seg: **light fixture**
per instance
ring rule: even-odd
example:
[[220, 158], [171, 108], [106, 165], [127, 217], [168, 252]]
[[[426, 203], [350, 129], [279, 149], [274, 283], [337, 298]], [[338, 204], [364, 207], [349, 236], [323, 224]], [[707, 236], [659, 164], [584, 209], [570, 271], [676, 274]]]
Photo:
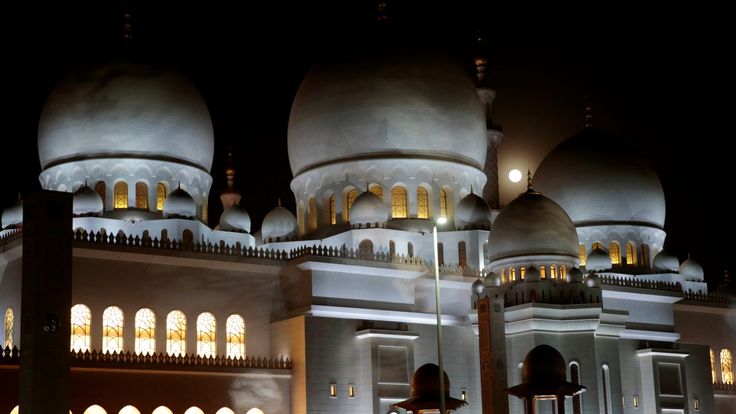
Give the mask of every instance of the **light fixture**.
[[515, 183], [519, 182], [522, 178], [522, 174], [520, 170], [518, 169], [512, 169], [511, 171], [510, 169], [508, 176], [510, 181]]

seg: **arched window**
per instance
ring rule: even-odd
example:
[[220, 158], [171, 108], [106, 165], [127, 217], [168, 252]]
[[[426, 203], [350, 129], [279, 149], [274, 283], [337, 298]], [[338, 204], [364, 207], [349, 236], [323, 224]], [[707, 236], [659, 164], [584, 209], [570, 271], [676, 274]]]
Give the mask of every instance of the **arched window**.
[[83, 414], [107, 414], [107, 412], [100, 406], [95, 404], [89, 407], [85, 410]]
[[186, 354], [186, 317], [182, 311], [175, 310], [168, 313], [166, 322], [167, 328], [167, 354], [176, 356], [180, 355], [182, 356]]
[[114, 186], [114, 208], [119, 209], [123, 209], [128, 208], [128, 188], [127, 183], [123, 181], [118, 181]]
[[566, 277], [566, 268], [564, 265], [560, 265], [559, 272], [560, 279], [565, 279]]
[[394, 257], [396, 254], [396, 249], [395, 242], [392, 240], [390, 240], [389, 243], [389, 255], [390, 257]]
[[110, 306], [103, 311], [103, 336], [102, 353], [118, 353], [122, 352], [123, 346], [123, 313], [121, 309], [115, 306]]
[[507, 269], [503, 268], [501, 270], [501, 277], [502, 283], [506, 283], [507, 281], [507, 277], [506, 270]]
[[444, 257], [444, 248], [443, 243], [439, 242], [437, 246], [438, 248], [438, 263], [441, 267], [442, 266], [445, 264]]
[[148, 209], [148, 189], [147, 185], [143, 182], [137, 182], [135, 187], [136, 193], [136, 208], [143, 209]]
[[168, 240], [168, 230], [166, 229], [162, 229], [161, 232], [161, 241]]
[[186, 414], [204, 414], [204, 411], [203, 411], [199, 408], [195, 406], [189, 408], [183, 413]]
[[603, 398], [604, 414], [611, 414], [612, 412], [611, 389], [609, 368], [606, 364], [601, 367], [601, 379]]
[[197, 355], [204, 357], [213, 357], [216, 353], [216, 321], [214, 315], [208, 312], [202, 312], [197, 319]]
[[733, 366], [732, 359], [732, 354], [730, 350], [726, 348], [723, 348], [720, 353], [721, 377], [723, 384], [734, 384]]
[[332, 225], [336, 224], [336, 196], [337, 195], [333, 194], [330, 196], [329, 203], [330, 223]]
[[613, 241], [609, 243], [609, 253], [612, 265], [616, 265], [620, 264], [621, 259], [619, 245], [617, 242]]
[[546, 267], [543, 265], [539, 267], [540, 278], [545, 279], [546, 277]]
[[369, 186], [369, 191], [376, 195], [377, 196], [382, 200], [383, 200], [383, 188], [379, 185], [375, 184]]
[[516, 281], [516, 269], [512, 267], [510, 270], [510, 278], [512, 281]]
[[410, 242], [408, 242], [407, 245], [407, 253], [408, 257], [412, 258], [414, 257], [414, 253], [413, 244]]
[[372, 241], [368, 239], [364, 239], [359, 242], [359, 255], [362, 257], [368, 257], [373, 255], [374, 250]]
[[95, 190], [98, 194], [102, 200], [103, 204], [103, 210], [105, 209], [106, 205], [106, 186], [104, 181], [100, 181], [95, 184]]
[[132, 405], [128, 405], [124, 407], [117, 413], [120, 414], [141, 414], [140, 411], [133, 406]]
[[164, 184], [162, 183], [158, 183], [157, 186], [157, 200], [156, 207], [157, 211], [163, 211], [163, 209], [167, 194], [167, 190]]
[[458, 260], [459, 266], [463, 269], [467, 267], [466, 245], [465, 241], [460, 241], [458, 244]]
[[417, 189], [417, 217], [421, 219], [425, 219], [429, 218], [428, 195], [427, 189], [420, 185]]
[[138, 354], [147, 355], [153, 355], [155, 352], [155, 342], [156, 320], [155, 314], [151, 309], [143, 308], [138, 310], [135, 316], [135, 352]]
[[633, 242], [629, 241], [626, 244], [626, 263], [629, 265], [637, 265], [636, 248]]
[[240, 359], [245, 358], [245, 325], [244, 320], [240, 315], [235, 314], [228, 316], [226, 323], [227, 358]]
[[193, 241], [193, 232], [189, 229], [184, 229], [182, 233], [182, 245], [183, 245], [185, 249], [191, 249]]
[[308, 206], [307, 227], [308, 231], [313, 231], [317, 229], [317, 224], [318, 220], [317, 215], [317, 204], [316, 197], [313, 195], [308, 198]]
[[400, 186], [396, 186], [391, 189], [392, 203], [392, 218], [407, 218], [407, 192], [405, 188]]
[[8, 348], [12, 349], [13, 347], [14, 320], [14, 312], [12, 308], [8, 307], [5, 313], [4, 318], [4, 331], [5, 337], [4, 344], [4, 348]]
[[520, 269], [520, 279], [523, 280], [525, 279], [526, 268], [522, 266]]
[[217, 410], [215, 414], [235, 414], [235, 412], [231, 409], [227, 407], [223, 407]]
[[596, 249], [600, 250], [604, 250], [603, 246], [601, 242], [594, 242], [592, 245], [591, 250], [596, 250]]
[[586, 263], [586, 249], [584, 244], [580, 244], [579, 247], [579, 254], [580, 266], [584, 266]]
[[72, 307], [71, 312], [71, 350], [80, 352], [89, 351], [90, 349], [90, 338], [91, 316], [91, 312], [89, 308], [82, 304], [77, 304]]
[[556, 266], [553, 264], [551, 264], [550, 267], [550, 278], [552, 279], [556, 279], [557, 277]]
[[710, 361], [711, 372], [712, 378], [712, 382], [715, 383], [717, 382], [716, 372], [715, 365], [715, 355], [713, 349], [709, 349]]
[[357, 196], [357, 191], [356, 189], [352, 189], [346, 193], [345, 200], [345, 209], [346, 213], [345, 216], [345, 220], [348, 221], [350, 220], [350, 211], [355, 200]]
[[650, 250], [648, 245], [646, 244], [641, 244], [641, 262], [642, 266], [648, 268], [650, 265]]
[[173, 414], [173, 412], [171, 410], [164, 406], [160, 406], [153, 410], [152, 414]]
[[440, 216], [443, 217], [448, 217], [447, 200], [447, 194], [445, 190], [444, 189], [440, 189]]
[[[570, 364], [570, 382], [576, 384], [580, 384], [580, 376], [579, 367], [578, 363], [574, 362]], [[581, 393], [577, 393], [579, 394], [574, 395], [572, 401], [573, 410], [573, 414], [582, 414], [581, 403]]]

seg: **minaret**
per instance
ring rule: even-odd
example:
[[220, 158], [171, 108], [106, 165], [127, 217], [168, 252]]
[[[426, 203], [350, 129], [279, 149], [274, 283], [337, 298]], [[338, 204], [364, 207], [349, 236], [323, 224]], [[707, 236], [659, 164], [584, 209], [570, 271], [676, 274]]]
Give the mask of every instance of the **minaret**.
[[593, 122], [592, 107], [591, 99], [590, 94], [585, 94], [585, 129], [590, 128], [594, 126]]
[[220, 197], [223, 207], [223, 211], [231, 206], [239, 204], [241, 199], [241, 193], [234, 188], [234, 179], [236, 171], [232, 164], [232, 153], [231, 149], [228, 149], [228, 161], [226, 169], [225, 167], [225, 172], [227, 179], [227, 189], [223, 190]]
[[483, 191], [483, 197], [492, 209], [499, 209], [499, 188], [497, 156], [498, 147], [503, 137], [503, 133], [501, 127], [493, 123], [492, 116], [492, 104], [496, 96], [495, 90], [490, 87], [488, 77], [486, 72], [487, 68], [487, 59], [485, 58], [483, 49], [484, 41], [482, 34], [479, 31], [476, 36], [476, 55], [475, 59], [476, 75], [476, 88], [480, 101], [483, 106], [486, 120], [487, 152], [484, 170], [487, 177], [487, 181]]

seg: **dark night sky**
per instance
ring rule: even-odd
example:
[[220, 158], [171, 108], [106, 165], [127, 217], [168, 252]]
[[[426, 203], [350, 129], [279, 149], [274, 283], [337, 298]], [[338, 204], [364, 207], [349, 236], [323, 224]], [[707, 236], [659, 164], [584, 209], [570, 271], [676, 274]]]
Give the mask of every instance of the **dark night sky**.
[[[485, 33], [490, 77], [498, 93], [494, 112], [506, 135], [500, 151], [502, 202], [521, 190], [504, 178], [509, 168], [534, 169], [552, 147], [581, 128], [583, 121], [583, 94], [592, 90], [596, 126], [614, 133], [638, 148], [655, 163], [667, 196], [666, 247], [682, 260], [690, 253], [704, 266], [710, 283], [719, 283], [724, 269], [734, 270], [734, 260], [725, 249], [731, 244], [726, 234], [734, 229], [733, 210], [726, 201], [733, 181], [726, 123], [729, 104], [720, 103], [733, 92], [733, 82], [725, 76], [735, 68], [727, 61], [731, 48], [725, 11], [703, 6], [665, 9], [617, 2], [601, 3], [595, 8], [538, 8], [528, 3], [513, 11], [488, 1], [448, 1], [443, 3], [389, 0], [389, 23], [383, 37], [430, 45], [450, 52], [472, 72], [473, 36], [480, 27]], [[212, 195], [224, 187], [223, 164], [227, 145], [233, 146], [238, 170], [237, 184], [244, 193], [242, 205], [250, 212], [255, 229], [279, 196], [293, 210], [286, 142], [287, 124], [291, 101], [304, 75], [318, 58], [376, 39], [376, 0], [283, 2], [242, 2], [247, 8], [232, 6], [238, 2], [130, 1], [135, 54], [176, 66], [191, 77], [203, 93], [212, 116], [216, 140]], [[39, 163], [36, 150], [37, 121], [43, 102], [54, 82], [70, 64], [120, 56], [121, 2], [78, 1], [45, 3], [23, 2], [19, 9], [5, 9], [2, 28], [4, 89], [3, 187], [1, 208], [11, 204], [16, 193], [38, 189]], [[217, 217], [220, 209], [216, 197], [211, 197], [211, 217]]]

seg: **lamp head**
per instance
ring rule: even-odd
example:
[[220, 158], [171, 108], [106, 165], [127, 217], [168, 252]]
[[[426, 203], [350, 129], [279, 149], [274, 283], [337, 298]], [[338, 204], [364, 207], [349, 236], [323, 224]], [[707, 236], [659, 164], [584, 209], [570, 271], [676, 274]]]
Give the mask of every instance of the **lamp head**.
[[440, 217], [436, 219], [436, 223], [440, 225], [442, 225], [447, 223], [447, 218], [444, 216], [440, 216]]

